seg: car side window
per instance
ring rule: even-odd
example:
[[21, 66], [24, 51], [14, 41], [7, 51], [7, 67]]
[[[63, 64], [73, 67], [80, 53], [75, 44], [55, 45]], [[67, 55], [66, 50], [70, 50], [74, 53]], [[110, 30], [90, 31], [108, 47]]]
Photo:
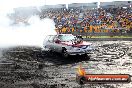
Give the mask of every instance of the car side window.
[[49, 42], [53, 42], [55, 36], [51, 35], [48, 40]]

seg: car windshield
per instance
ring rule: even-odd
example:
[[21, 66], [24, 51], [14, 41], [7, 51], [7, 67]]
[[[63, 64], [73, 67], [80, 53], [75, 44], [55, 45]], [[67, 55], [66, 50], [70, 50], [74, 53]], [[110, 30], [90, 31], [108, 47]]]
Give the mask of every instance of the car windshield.
[[76, 36], [70, 35], [60, 35], [59, 38], [61, 41], [69, 41], [77, 39], [76, 38]]

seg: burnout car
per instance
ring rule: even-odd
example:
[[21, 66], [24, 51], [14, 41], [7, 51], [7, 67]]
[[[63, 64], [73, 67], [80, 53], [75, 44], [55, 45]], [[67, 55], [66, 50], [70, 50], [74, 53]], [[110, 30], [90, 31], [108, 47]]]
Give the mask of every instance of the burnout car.
[[75, 36], [71, 34], [58, 34], [56, 35], [48, 35], [45, 39], [43, 45], [44, 50], [46, 50], [54, 52], [58, 52], [62, 54], [64, 58], [66, 58], [70, 55], [82, 55], [86, 57], [89, 57], [88, 54], [90, 52], [93, 50], [92, 47], [92, 43], [90, 43], [82, 40], [84, 39], [80, 36]]

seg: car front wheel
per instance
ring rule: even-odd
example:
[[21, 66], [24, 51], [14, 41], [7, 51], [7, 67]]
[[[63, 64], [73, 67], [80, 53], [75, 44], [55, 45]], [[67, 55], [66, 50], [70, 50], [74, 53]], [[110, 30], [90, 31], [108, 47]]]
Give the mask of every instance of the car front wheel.
[[87, 54], [82, 55], [84, 56], [84, 58], [89, 60], [90, 58], [91, 57]]
[[62, 55], [64, 58], [68, 58], [69, 55], [67, 51], [66, 50], [62, 50]]

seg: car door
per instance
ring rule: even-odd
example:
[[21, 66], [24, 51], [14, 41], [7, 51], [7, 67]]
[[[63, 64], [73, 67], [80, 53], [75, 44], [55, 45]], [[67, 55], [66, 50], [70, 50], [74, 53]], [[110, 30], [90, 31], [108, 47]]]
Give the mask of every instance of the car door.
[[[59, 39], [58, 36], [55, 36], [53, 42], [54, 40], [54, 45], [53, 46], [55, 51], [57, 52], [61, 52], [62, 48], [62, 45], [60, 40], [57, 39]], [[58, 40], [58, 42], [55, 41]]]
[[43, 42], [43, 45], [44, 49], [48, 49], [49, 46], [47, 45], [49, 45], [49, 41], [48, 41], [50, 37], [50, 35], [49, 35], [47, 36], [46, 36]]
[[49, 45], [51, 50], [56, 51], [55, 48], [54, 41], [55, 35], [51, 35], [48, 41], [49, 41]]
[[47, 39], [48, 40], [43, 42], [47, 42], [45, 44], [45, 48], [47, 48], [51, 50], [54, 50], [54, 48], [53, 44], [54, 46], [53, 41], [55, 35], [49, 35]]

